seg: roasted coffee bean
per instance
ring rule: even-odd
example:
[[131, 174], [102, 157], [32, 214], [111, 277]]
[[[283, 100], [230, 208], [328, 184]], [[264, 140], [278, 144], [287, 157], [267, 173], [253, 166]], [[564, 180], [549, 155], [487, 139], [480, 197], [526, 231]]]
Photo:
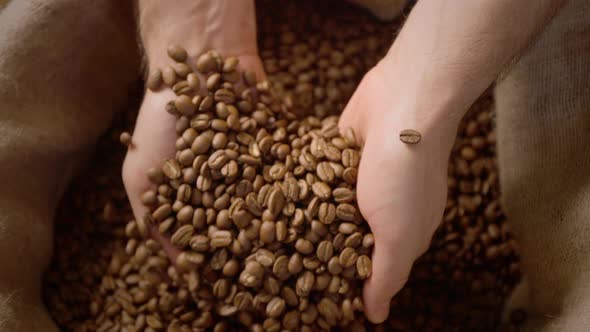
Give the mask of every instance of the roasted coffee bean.
[[305, 239], [301, 238], [296, 241], [295, 246], [296, 250], [302, 254], [305, 255], [311, 254], [313, 252], [314, 248], [313, 244], [309, 241]]
[[158, 222], [162, 221], [167, 217], [171, 215], [172, 211], [172, 206], [169, 204], [164, 204], [160, 206], [152, 213], [152, 215], [153, 219]]
[[192, 69], [185, 63], [178, 62], [174, 64], [173, 63], [172, 67], [176, 73], [177, 77], [184, 78], [186, 78], [187, 75], [192, 72]]
[[331, 241], [324, 240], [326, 241], [323, 241], [318, 244], [316, 254], [318, 258], [321, 262], [328, 262], [333, 255], [333, 246]]
[[176, 83], [177, 79], [177, 75], [175, 71], [172, 66], [168, 66], [163, 69], [162, 74], [163, 83], [170, 87], [171, 87]]
[[299, 253], [295, 253], [289, 258], [288, 263], [288, 272], [291, 274], [295, 275], [299, 274], [302, 270], [303, 268], [303, 264], [301, 256]]
[[358, 258], [358, 254], [357, 253], [353, 248], [347, 247], [342, 250], [342, 251], [339, 256], [339, 262], [342, 267], [347, 268], [352, 266], [357, 263], [356, 262]]
[[178, 179], [182, 174], [180, 165], [177, 161], [173, 159], [170, 159], [166, 161], [162, 167], [162, 171], [164, 175], [170, 179], [175, 180], [173, 179]]
[[284, 311], [286, 307], [286, 305], [285, 300], [280, 297], [275, 297], [269, 301], [266, 307], [266, 314], [268, 317], [275, 318], [281, 316]]
[[340, 187], [342, 188], [337, 188], [332, 191], [332, 196], [334, 197], [334, 201], [337, 203], [349, 203], [353, 202], [355, 198], [355, 194], [353, 190], [349, 189], [350, 188]]
[[318, 197], [323, 200], [328, 200], [331, 196], [331, 189], [328, 184], [327, 184], [323, 182], [315, 182], [312, 186], [312, 190], [314, 194]]
[[357, 210], [353, 205], [345, 203], [341, 203], [343, 204], [339, 204], [336, 208], [336, 217], [344, 221], [354, 221], [358, 218], [358, 214]]
[[230, 245], [233, 240], [233, 237], [230, 231], [220, 230], [214, 232], [211, 238], [210, 244], [212, 247], [217, 248], [226, 247]]
[[261, 265], [265, 267], [272, 267], [275, 260], [275, 257], [273, 253], [266, 249], [262, 249], [261, 247], [256, 253], [256, 261], [258, 261]]
[[356, 262], [356, 267], [358, 275], [363, 279], [370, 277], [372, 268], [372, 264], [371, 260], [368, 256], [364, 255], [360, 256], [359, 256]]
[[198, 57], [196, 65], [198, 71], [202, 73], [207, 73], [209, 72], [217, 69], [217, 64], [215, 59], [211, 52], [207, 52]]
[[296, 294], [299, 296], [308, 296], [310, 292], [315, 281], [315, 277], [312, 271], [304, 271], [302, 275], [297, 279], [296, 286]]
[[327, 162], [321, 162], [319, 163], [318, 163], [316, 172], [321, 181], [328, 183], [332, 182], [334, 180], [335, 174], [334, 170], [331, 165]]
[[273, 243], [275, 241], [276, 233], [276, 223], [272, 221], [263, 221], [260, 227], [260, 232], [259, 236], [260, 240], [264, 243], [269, 244]]
[[151, 70], [150, 69], [150, 73], [147, 78], [146, 83], [147, 88], [151, 90], [152, 91], [157, 91], [161, 86], [163, 82], [163, 75], [162, 70], [156, 68]]
[[421, 135], [418, 131], [411, 129], [405, 129], [400, 132], [399, 137], [402, 142], [408, 144], [417, 144], [421, 139]]
[[190, 97], [185, 95], [179, 95], [175, 100], [174, 105], [179, 112], [183, 115], [187, 116], [191, 116], [195, 113], [196, 109], [196, 105], [194, 104], [193, 103]]
[[172, 244], [180, 248], [183, 248], [188, 245], [194, 232], [194, 229], [192, 225], [183, 225], [172, 235], [171, 240]]
[[188, 54], [187, 52], [182, 46], [178, 45], [169, 45], [167, 49], [167, 53], [169, 57], [175, 61], [179, 62], [183, 62], [187, 60]]

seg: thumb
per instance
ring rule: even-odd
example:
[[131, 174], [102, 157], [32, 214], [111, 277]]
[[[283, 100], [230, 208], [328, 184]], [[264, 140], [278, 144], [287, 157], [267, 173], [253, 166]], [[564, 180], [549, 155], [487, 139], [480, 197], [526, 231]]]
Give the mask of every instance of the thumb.
[[374, 227], [373, 231], [375, 238], [375, 246], [372, 259], [373, 265], [371, 277], [365, 282], [363, 298], [364, 297], [365, 314], [370, 321], [376, 324], [381, 323], [388, 317], [390, 310], [390, 304], [391, 300], [396, 293], [400, 291], [408, 279], [409, 273], [416, 255], [413, 249], [415, 245], [407, 236], [407, 232], [396, 226], [397, 223], [390, 219], [394, 212], [384, 209], [373, 214], [369, 220], [370, 225], [383, 225], [386, 227]]

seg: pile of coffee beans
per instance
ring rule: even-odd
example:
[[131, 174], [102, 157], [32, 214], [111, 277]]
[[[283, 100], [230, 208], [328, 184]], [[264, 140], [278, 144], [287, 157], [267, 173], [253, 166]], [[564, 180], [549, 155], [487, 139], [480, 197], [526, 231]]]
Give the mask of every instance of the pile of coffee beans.
[[[226, 331], [237, 325], [229, 319], [219, 319], [215, 307], [209, 313], [200, 309], [210, 306], [211, 299], [195, 300], [192, 293], [204, 284], [195, 273], [179, 273], [157, 242], [138, 236], [136, 227], [126, 225], [133, 218], [120, 177], [120, 171], [125, 152], [120, 146], [120, 134], [133, 126], [140, 97], [140, 91], [126, 111], [121, 114], [112, 129], [100, 140], [96, 156], [88, 169], [72, 186], [62, 203], [57, 217], [54, 260], [44, 280], [44, 297], [51, 315], [64, 331], [189, 331], [194, 325], [211, 326], [210, 330]], [[518, 253], [499, 203], [500, 194], [495, 158], [493, 98], [488, 94], [475, 104], [462, 123], [449, 164], [449, 195], [445, 215], [428, 252], [416, 262], [406, 287], [394, 298], [390, 318], [383, 324], [375, 326], [366, 323], [360, 313], [347, 329], [353, 331], [373, 330], [380, 331], [494, 331], [498, 325], [502, 301], [519, 279]], [[391, 44], [397, 24], [382, 24], [341, 2], [288, 1], [284, 2], [262, 1], [258, 3], [259, 46], [265, 68], [280, 100], [294, 115], [315, 115], [319, 120], [311, 123], [316, 131], [329, 122], [326, 117], [340, 112], [364, 73], [377, 62]], [[261, 327], [271, 330], [278, 325], [272, 321]], [[240, 288], [240, 278], [237, 274], [231, 282]], [[346, 54], [343, 64], [338, 60], [338, 53]], [[129, 137], [123, 134], [125, 144], [130, 144]], [[283, 306], [275, 301], [270, 309]], [[235, 315], [238, 322], [246, 316]], [[201, 86], [205, 87], [207, 81], [200, 79]], [[228, 257], [234, 254], [226, 247]], [[203, 259], [212, 259], [208, 252]], [[289, 298], [279, 291], [280, 298]], [[173, 208], [176, 197], [169, 202]], [[215, 297], [215, 287], [209, 295]], [[193, 250], [190, 244], [184, 251]], [[258, 261], [256, 255], [249, 260]]]
[[149, 169], [147, 176], [157, 188], [144, 193], [140, 199], [151, 210], [142, 219], [128, 223], [126, 230], [128, 237], [139, 240], [146, 238], [153, 226], [181, 251], [175, 262], [189, 286], [190, 295], [198, 304], [199, 311], [208, 313], [212, 319], [186, 326], [206, 329], [223, 320], [227, 325], [236, 322], [251, 330], [328, 330], [336, 326], [347, 326], [362, 309], [362, 281], [370, 276], [373, 238], [356, 205], [355, 187], [360, 156], [356, 138], [351, 129], [340, 135], [337, 116], [320, 118], [308, 116], [300, 120], [275, 98], [269, 81], [256, 81], [255, 73], [238, 71], [239, 61], [236, 57], [223, 58], [213, 50], [196, 57], [194, 73], [182, 46], [174, 45], [168, 48], [168, 54], [175, 62], [162, 70], [154, 69], [148, 80], [149, 89], [158, 89], [161, 82], [177, 94], [166, 106], [166, 111], [175, 116], [178, 136], [175, 158], [166, 160], [161, 168]]

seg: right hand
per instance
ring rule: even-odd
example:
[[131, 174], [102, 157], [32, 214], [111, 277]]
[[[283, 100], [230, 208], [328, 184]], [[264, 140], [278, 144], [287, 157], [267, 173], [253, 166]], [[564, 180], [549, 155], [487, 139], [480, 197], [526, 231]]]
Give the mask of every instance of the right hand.
[[[442, 218], [446, 201], [448, 159], [455, 132], [452, 126], [447, 127], [444, 121], [437, 121], [428, 117], [421, 118], [414, 109], [401, 107], [395, 94], [391, 92], [394, 78], [387, 74], [383, 62], [371, 70], [362, 81], [349, 102], [340, 120], [340, 129], [353, 128], [363, 146], [357, 185], [357, 199], [361, 213], [367, 221], [375, 238], [372, 275], [365, 283], [364, 294], [365, 313], [370, 322], [381, 323], [388, 317], [391, 298], [406, 284], [413, 262], [427, 250], [432, 236]], [[399, 138], [399, 131], [410, 128], [421, 132], [422, 138], [418, 144], [410, 145], [402, 143]]]

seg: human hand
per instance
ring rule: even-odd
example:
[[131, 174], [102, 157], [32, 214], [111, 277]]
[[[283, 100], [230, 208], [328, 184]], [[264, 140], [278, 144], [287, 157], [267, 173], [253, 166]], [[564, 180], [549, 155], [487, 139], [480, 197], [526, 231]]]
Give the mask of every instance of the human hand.
[[[364, 290], [365, 314], [372, 322], [379, 323], [387, 319], [391, 299], [406, 283], [413, 263], [428, 247], [432, 236], [440, 221], [445, 207], [447, 188], [447, 172], [448, 158], [456, 129], [451, 122], [439, 121], [404, 107], [403, 98], [395, 93], [398, 84], [381, 62], [366, 75], [348, 104], [340, 120], [340, 129], [353, 128], [363, 148], [357, 183], [357, 200], [362, 214], [367, 221], [375, 237], [372, 275], [366, 282]], [[399, 132], [404, 129], [416, 129], [422, 133], [422, 139], [417, 145], [406, 145], [399, 140]]]
[[[234, 56], [239, 60], [238, 69], [255, 72], [258, 79], [264, 79], [264, 73], [260, 59], [257, 54], [254, 5], [252, 1], [229, 3], [225, 1], [183, 1], [172, 6], [163, 2], [147, 0], [140, 3], [140, 29], [150, 71], [165, 67], [175, 62], [166, 55], [167, 46], [171, 44], [182, 45], [188, 51], [188, 60], [185, 62], [194, 68], [198, 56], [206, 51], [214, 49], [224, 56]], [[140, 109], [132, 139], [132, 145], [127, 154], [123, 167], [123, 180], [136, 220], [143, 218], [144, 214], [149, 211], [145, 204], [154, 199], [156, 195], [148, 194], [142, 197], [147, 190], [157, 194], [157, 188], [149, 179], [145, 172], [151, 173], [151, 178], [157, 178], [156, 170], [160, 169], [165, 159], [174, 157], [179, 138], [183, 132], [177, 132], [177, 118], [165, 111], [167, 103], [176, 98], [175, 93], [169, 88], [153, 91], [147, 89]], [[151, 236], [159, 242], [170, 258], [175, 261], [179, 251], [154, 227], [151, 231]], [[205, 93], [205, 77], [200, 76], [200, 92]], [[235, 85], [238, 89], [241, 83]]]

